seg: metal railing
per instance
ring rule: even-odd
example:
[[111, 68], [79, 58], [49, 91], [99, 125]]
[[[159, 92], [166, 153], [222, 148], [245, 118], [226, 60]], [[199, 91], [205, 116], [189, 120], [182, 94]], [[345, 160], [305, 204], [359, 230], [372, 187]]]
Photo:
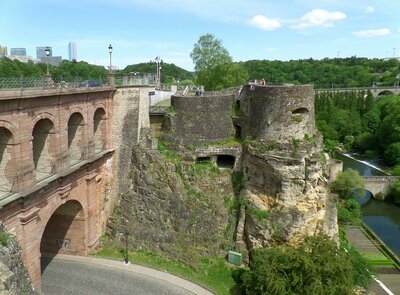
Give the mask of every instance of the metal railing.
[[21, 89], [21, 90], [30, 88], [37, 89], [62, 88], [92, 87], [99, 87], [103, 86], [107, 81], [102, 77], [95, 78], [91, 79], [84, 79], [79, 77], [71, 78], [67, 79], [61, 76], [58, 77], [26, 77], [12, 78], [0, 77], [0, 91], [4, 90], [8, 90]]

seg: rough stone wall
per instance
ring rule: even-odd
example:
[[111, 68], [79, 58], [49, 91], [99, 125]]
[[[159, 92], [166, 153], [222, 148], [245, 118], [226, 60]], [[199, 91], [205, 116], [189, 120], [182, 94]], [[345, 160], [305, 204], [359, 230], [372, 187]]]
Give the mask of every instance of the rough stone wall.
[[282, 242], [294, 245], [301, 243], [305, 236], [323, 233], [337, 240], [337, 232], [336, 208], [331, 198], [323, 168], [319, 161], [322, 150], [322, 138], [315, 128], [313, 102], [314, 92], [310, 86], [273, 86], [265, 87], [245, 88], [240, 107], [242, 111], [246, 114], [242, 121], [244, 136], [254, 139], [245, 147], [243, 158], [244, 188], [240, 195], [247, 203], [244, 230], [237, 236], [243, 236], [244, 242], [249, 250], [259, 247], [265, 247]]
[[120, 234], [123, 243], [126, 230], [130, 239], [129, 247], [136, 249], [149, 249], [157, 252], [161, 252], [168, 257], [178, 259], [192, 265], [196, 265], [201, 258], [218, 254], [220, 250], [224, 248], [224, 254], [230, 248], [228, 244], [233, 234], [235, 224], [234, 218], [227, 208], [233, 201], [234, 195], [229, 171], [223, 171], [219, 172], [217, 168], [213, 168], [197, 171], [193, 167], [194, 162], [179, 162], [175, 159], [168, 160], [157, 151], [138, 146], [133, 149], [129, 175], [129, 188], [121, 197], [116, 212], [109, 222], [110, 234], [118, 239]]
[[240, 109], [243, 113], [242, 130], [242, 137], [245, 138], [271, 140], [280, 141], [290, 141], [292, 138], [297, 139], [303, 139], [305, 134], [312, 135], [315, 133], [314, 98], [314, 91], [312, 86], [308, 85], [272, 85], [252, 88], [247, 84], [242, 90], [240, 105]]
[[132, 150], [134, 145], [137, 145], [140, 141], [142, 130], [150, 128], [149, 109], [149, 92], [154, 91], [154, 87], [132, 86], [118, 88], [113, 98], [114, 119], [111, 128], [111, 144], [115, 151], [114, 161], [113, 165], [114, 181], [115, 181], [113, 191], [115, 195], [112, 199], [116, 199], [117, 194], [126, 190], [128, 185], [127, 177], [130, 164]]
[[26, 268], [24, 267], [21, 255], [21, 250], [18, 243], [13, 235], [5, 231], [3, 224], [0, 221], [0, 237], [1, 235], [0, 244], [0, 294], [20, 295], [25, 294], [39, 294], [34, 288]]
[[213, 142], [227, 139], [232, 137], [233, 131], [233, 126], [231, 116], [231, 110], [234, 99], [234, 95], [219, 96], [171, 96], [171, 104], [175, 112], [169, 114], [169, 130], [165, 131], [169, 134], [171, 139], [182, 145], [193, 145]]

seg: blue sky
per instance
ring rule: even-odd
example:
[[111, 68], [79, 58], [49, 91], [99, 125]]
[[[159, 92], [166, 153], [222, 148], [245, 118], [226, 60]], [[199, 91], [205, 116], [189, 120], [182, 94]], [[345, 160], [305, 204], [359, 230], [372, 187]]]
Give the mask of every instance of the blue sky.
[[63, 1], [57, 0], [11, 0], [2, 2], [0, 9], [0, 45], [10, 47], [27, 47], [27, 54], [36, 57], [35, 46], [52, 46], [54, 55], [60, 55], [68, 59], [68, 42], [76, 40], [78, 49], [78, 59], [99, 65], [109, 65], [108, 43], [113, 45], [113, 65], [123, 68], [127, 65], [142, 62], [148, 62], [159, 56], [166, 62], [175, 64], [188, 70], [194, 69], [190, 56], [193, 46], [201, 35], [210, 33], [220, 39], [235, 61], [244, 61], [254, 59], [281, 60], [312, 58], [316, 59], [353, 56], [373, 58], [400, 56], [400, 1], [396, 0], [258, 0], [76, 0]]

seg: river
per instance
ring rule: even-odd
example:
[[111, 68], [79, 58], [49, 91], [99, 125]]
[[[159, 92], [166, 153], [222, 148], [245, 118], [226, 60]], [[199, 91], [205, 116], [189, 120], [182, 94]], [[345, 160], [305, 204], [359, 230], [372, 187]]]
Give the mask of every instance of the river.
[[[400, 256], [400, 208], [391, 203], [377, 200], [371, 198], [368, 202], [362, 205], [362, 219], [384, 242], [399, 258]], [[362, 176], [375, 176], [388, 175], [376, 165], [372, 164], [372, 166], [368, 162], [357, 159], [349, 155], [336, 154], [336, 158], [343, 161], [343, 170], [350, 168], [358, 171]]]

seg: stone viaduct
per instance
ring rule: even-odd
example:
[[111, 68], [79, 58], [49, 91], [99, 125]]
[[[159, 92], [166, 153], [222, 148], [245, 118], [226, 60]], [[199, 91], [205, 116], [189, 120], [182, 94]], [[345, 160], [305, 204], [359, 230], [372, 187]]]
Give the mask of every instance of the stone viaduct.
[[140, 130], [149, 126], [148, 112], [149, 92], [154, 91], [154, 87], [147, 86], [123, 87], [116, 89], [113, 85], [104, 87], [59, 89], [30, 89], [14, 91], [0, 91], [0, 220], [9, 231], [15, 234], [22, 249], [23, 261], [30, 274], [35, 286], [40, 290], [41, 282], [41, 270], [40, 259], [42, 255], [61, 253], [79, 255], [87, 255], [97, 244], [104, 230], [119, 188], [123, 186], [123, 179], [126, 172], [124, 167], [129, 164], [131, 147], [139, 142]]
[[391, 87], [387, 86], [389, 87], [361, 87], [341, 88], [322, 89], [318, 89], [314, 90], [318, 93], [319, 92], [359, 92], [361, 91], [366, 92], [370, 91], [374, 98], [384, 95], [400, 95], [400, 88], [399, 86], [395, 87]]

